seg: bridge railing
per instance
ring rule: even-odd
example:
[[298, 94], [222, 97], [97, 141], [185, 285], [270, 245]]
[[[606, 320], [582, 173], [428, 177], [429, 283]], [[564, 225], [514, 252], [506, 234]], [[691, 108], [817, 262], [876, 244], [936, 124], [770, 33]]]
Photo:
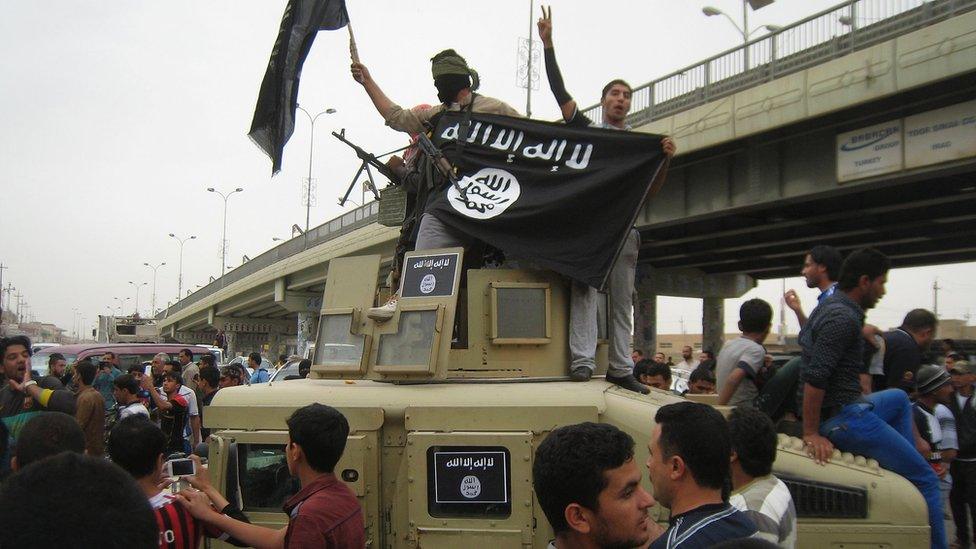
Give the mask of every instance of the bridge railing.
[[[627, 121], [633, 125], [644, 124], [735, 93], [748, 88], [865, 48], [976, 8], [976, 0], [849, 0], [702, 61], [635, 88], [632, 95], [632, 112]], [[598, 104], [583, 110], [591, 120], [602, 120], [602, 107]]]
[[162, 314], [161, 318], [177, 312], [213, 294], [224, 287], [259, 271], [281, 260], [295, 255], [305, 250], [329, 241], [376, 221], [379, 209], [379, 202], [373, 201], [308, 230], [306, 247], [305, 234], [294, 237], [246, 262], [168, 307]]

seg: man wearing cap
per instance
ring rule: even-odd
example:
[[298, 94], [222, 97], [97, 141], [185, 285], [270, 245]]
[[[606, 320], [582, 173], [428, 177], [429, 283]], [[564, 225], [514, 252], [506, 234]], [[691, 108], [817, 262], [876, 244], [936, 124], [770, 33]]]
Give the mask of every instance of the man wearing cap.
[[[950, 467], [952, 486], [949, 497], [950, 507], [956, 528], [956, 544], [960, 547], [969, 547], [976, 529], [976, 407], [974, 401], [974, 383], [976, 383], [976, 365], [965, 361], [956, 361], [952, 366], [949, 373], [955, 391], [949, 400], [948, 406], [954, 416], [958, 443], [958, 452]], [[973, 525], [969, 525], [970, 516], [973, 520]]]
[[[515, 109], [500, 100], [474, 93], [480, 85], [478, 73], [467, 65], [465, 59], [452, 49], [445, 49], [431, 58], [431, 71], [440, 104], [427, 109], [404, 109], [388, 98], [371, 76], [367, 68], [357, 61], [351, 64], [352, 77], [362, 85], [379, 113], [385, 120], [387, 125], [396, 130], [412, 134], [426, 131], [424, 124], [444, 111], [459, 111], [470, 108], [470, 112], [522, 117]], [[443, 223], [434, 216], [425, 213], [420, 216], [414, 247], [418, 250], [464, 246], [472, 240], [469, 236]], [[377, 321], [389, 320], [396, 310], [398, 290], [384, 306], [371, 308], [366, 315]], [[425, 209], [427, 205], [417, 206]]]
[[952, 480], [949, 476], [950, 464], [956, 456], [959, 447], [953, 414], [946, 405], [953, 397], [953, 388], [950, 376], [941, 365], [926, 364], [918, 367], [915, 379], [917, 383], [917, 397], [913, 407], [913, 413], [915, 425], [920, 435], [929, 445], [929, 452], [923, 455], [932, 467], [939, 479], [943, 508], [947, 506]]
[[[480, 84], [478, 73], [469, 67], [464, 59], [452, 49], [442, 51], [431, 58], [433, 79], [440, 103], [429, 109], [418, 110], [404, 109], [388, 98], [371, 76], [367, 68], [360, 63], [353, 63], [351, 67], [353, 78], [362, 84], [377, 110], [384, 118], [387, 125], [396, 130], [408, 133], [417, 133], [425, 131], [424, 124], [443, 111], [459, 111], [470, 108], [472, 112], [522, 117], [515, 109], [500, 100], [474, 93]], [[471, 239], [466, 235], [442, 223], [435, 216], [424, 214], [420, 222], [415, 249], [419, 250], [460, 246]]]

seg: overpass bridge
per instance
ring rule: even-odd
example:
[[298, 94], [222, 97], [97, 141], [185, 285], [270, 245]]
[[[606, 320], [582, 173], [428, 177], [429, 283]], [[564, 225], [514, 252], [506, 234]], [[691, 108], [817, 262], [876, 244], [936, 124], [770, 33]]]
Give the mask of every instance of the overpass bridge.
[[[803, 253], [816, 243], [828, 243], [846, 251], [869, 244], [883, 250], [898, 267], [969, 261], [976, 259], [976, 0], [932, 0], [924, 3], [895, 0], [851, 0], [634, 89], [630, 122], [637, 131], [672, 135], [679, 149], [662, 192], [643, 208], [636, 225], [641, 233], [635, 342], [643, 348], [653, 348], [656, 295], [703, 298], [706, 347], [718, 348], [723, 329], [722, 299], [740, 296], [760, 279], [796, 275]], [[159, 324], [166, 335], [184, 341], [209, 341], [214, 330], [225, 329], [231, 349], [303, 347], [313, 336], [330, 258], [379, 252], [388, 265], [398, 230], [377, 224], [378, 203], [369, 203], [315, 228], [251, 260], [168, 308]], [[601, 117], [599, 105], [586, 109], [591, 118]]]

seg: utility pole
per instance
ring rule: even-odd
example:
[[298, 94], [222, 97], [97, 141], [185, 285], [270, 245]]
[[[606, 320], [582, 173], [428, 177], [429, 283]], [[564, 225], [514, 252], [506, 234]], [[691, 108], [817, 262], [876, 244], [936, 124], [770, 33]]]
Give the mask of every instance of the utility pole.
[[[8, 281], [6, 288], [0, 288], [0, 300], [2, 300], [3, 293], [6, 293], [7, 297], [7, 302], [9, 311], [12, 315], [12, 307], [11, 302], [14, 288], [13, 288], [11, 283]], [[2, 318], [0, 318], [0, 326], [2, 326]], [[0, 335], [4, 335], [1, 331]]]
[[15, 295], [17, 299], [16, 302], [17, 303], [15, 319], [18, 324], [21, 322], [22, 293], [18, 291]]
[[0, 261], [0, 323], [2, 323], [3, 303], [2, 297], [3, 279], [3, 270], [9, 269]]
[[938, 308], [938, 291], [943, 288], [938, 285], [938, 279], [939, 278], [935, 277], [932, 288], [933, 288], [933, 312], [937, 319], [939, 317]]
[[785, 296], [786, 292], [785, 285], [785, 277], [781, 281], [780, 317], [779, 332], [779, 344], [785, 348], [787, 328], [785, 317]]

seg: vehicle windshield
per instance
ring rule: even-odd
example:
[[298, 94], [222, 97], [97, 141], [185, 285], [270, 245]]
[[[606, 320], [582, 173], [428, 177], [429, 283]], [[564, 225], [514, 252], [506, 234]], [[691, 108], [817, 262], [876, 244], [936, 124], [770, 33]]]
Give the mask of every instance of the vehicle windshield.
[[[48, 363], [51, 353], [36, 353], [31, 358], [31, 369], [33, 374], [43, 376], [48, 374]], [[64, 354], [65, 358], [69, 366], [77, 360], [77, 355]]]

